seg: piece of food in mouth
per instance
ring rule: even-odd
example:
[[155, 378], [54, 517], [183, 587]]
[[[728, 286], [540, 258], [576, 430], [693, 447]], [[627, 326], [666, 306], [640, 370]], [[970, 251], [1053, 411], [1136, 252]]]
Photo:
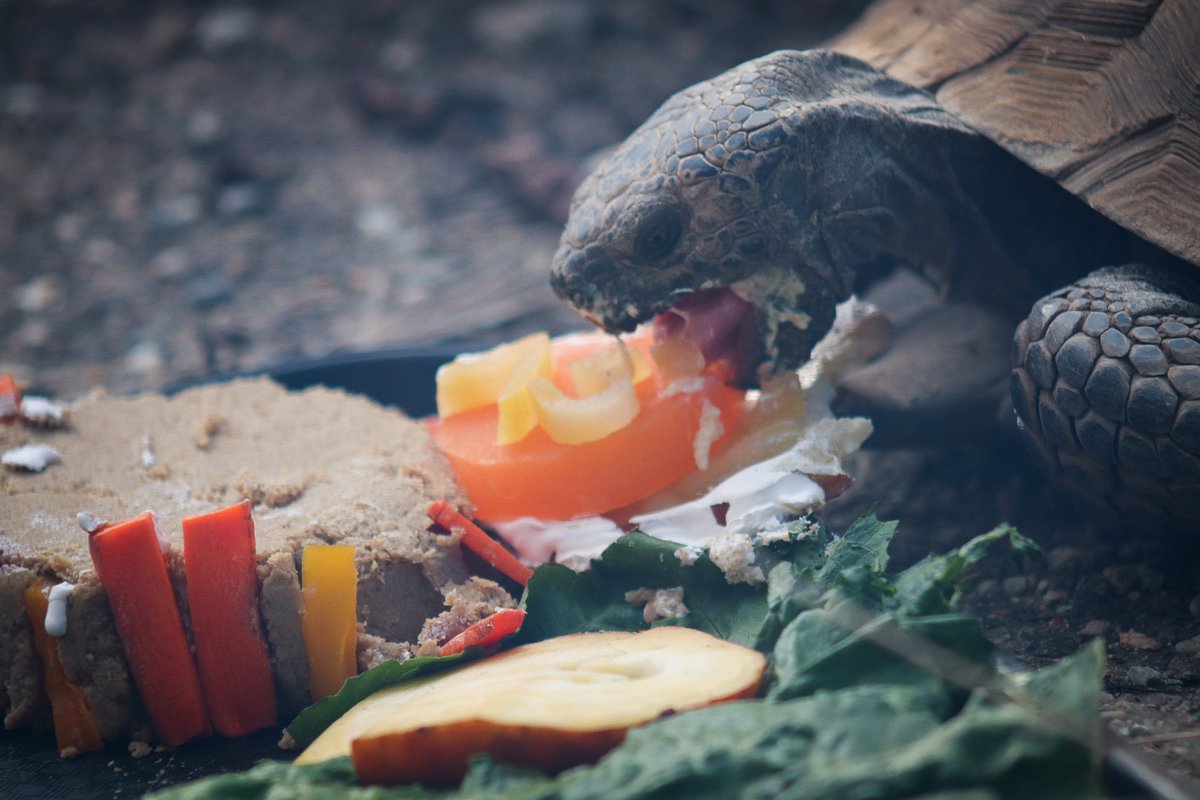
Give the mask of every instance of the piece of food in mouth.
[[300, 755], [297, 764], [317, 763], [349, 754], [363, 783], [404, 783], [451, 784], [463, 778], [471, 754], [487, 753], [499, 759], [552, 772], [595, 760], [621, 742], [629, 729], [669, 714], [756, 695], [767, 661], [761, 653], [685, 627], [661, 627], [635, 633], [607, 632], [574, 634], [520, 647], [451, 672], [397, 685], [374, 694], [343, 715]]
[[[747, 530], [816, 510], [851, 484], [840, 463], [870, 435], [870, 423], [862, 418], [836, 419], [829, 409], [835, 377], [849, 364], [875, 353], [889, 334], [882, 317], [862, 304], [845, 304], [832, 334], [814, 352], [813, 361], [798, 373], [788, 372], [749, 393], [728, 385], [741, 371], [738, 361], [752, 354], [744, 341], [750, 305], [726, 289], [693, 295], [620, 341], [595, 332], [551, 340], [542, 333], [486, 353], [462, 357], [439, 373], [439, 411], [434, 435], [478, 514], [528, 562], [584, 563], [634, 524], [662, 538], [703, 545], [726, 532]], [[506, 437], [506, 410], [524, 387], [533, 411], [533, 424], [521, 416], [521, 438]], [[632, 413], [608, 397], [622, 392], [633, 404]], [[569, 424], [581, 435], [564, 436], [559, 432]], [[539, 369], [519, 366], [521, 357]], [[562, 409], [574, 403], [573, 417]]]
[[[301, 626], [303, 573], [300, 556], [306, 546], [343, 545], [353, 548], [356, 620], [351, 625], [355, 672], [390, 658], [436, 654], [444, 643], [474, 623], [516, 602], [497, 581], [473, 574], [463, 561], [458, 533], [433, 528], [425, 511], [435, 499], [463, 506], [467, 502], [424, 425], [356, 396], [321, 388], [292, 393], [264, 378], [196, 388], [174, 396], [107, 397], [99, 393], [71, 404], [69, 425], [57, 429], [11, 422], [0, 425], [0, 452], [37, 442], [55, 447], [61, 460], [40, 472], [0, 469], [0, 713], [9, 729], [51, 724], [24, 591], [40, 577], [61, 586], [52, 601], [57, 656], [68, 679], [80, 689], [105, 741], [164, 741], [150, 726], [145, 703], [130, 670], [131, 657], [113, 619], [114, 590], [107, 591], [89, 553], [89, 538], [75, 518], [86, 511], [98, 536], [105, 535], [99, 521], [128, 522], [150, 509], [168, 545], [163, 561], [190, 647], [205, 651], [214, 639], [226, 645], [239, 638], [232, 657], [247, 663], [253, 650], [254, 621], [224, 630], [187, 602], [204, 603], [243, 570], [203, 564], [204, 542], [185, 569], [183, 521], [223, 512], [237, 517], [239, 501], [250, 501], [253, 527], [253, 584], [280, 720], [312, 701], [307, 651]], [[229, 736], [270, 719], [270, 708], [229, 716], [230, 706], [245, 705], [227, 697], [213, 721], [227, 720]], [[227, 531], [212, 547], [248, 546], [246, 529]], [[221, 676], [202, 681], [209, 693], [235, 689]], [[237, 673], [249, 681], [251, 664], [241, 663]], [[202, 668], [215, 662], [195, 653]]]

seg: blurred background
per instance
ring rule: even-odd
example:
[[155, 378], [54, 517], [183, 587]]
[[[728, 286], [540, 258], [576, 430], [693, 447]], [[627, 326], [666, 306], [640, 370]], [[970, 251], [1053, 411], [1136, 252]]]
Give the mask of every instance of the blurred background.
[[703, 0], [597, 2], [587, 0], [276, 2], [237, 5], [127, 0], [0, 0], [0, 370], [67, 397], [101, 384], [113, 391], [149, 389], [207, 373], [249, 370], [300, 356], [445, 340], [495, 341], [535, 329], [566, 330], [584, 324], [547, 289], [548, 269], [570, 198], [590, 156], [618, 142], [672, 92], [774, 48], [812, 46], [853, 18], [860, 3], [819, 0], [737, 3]]

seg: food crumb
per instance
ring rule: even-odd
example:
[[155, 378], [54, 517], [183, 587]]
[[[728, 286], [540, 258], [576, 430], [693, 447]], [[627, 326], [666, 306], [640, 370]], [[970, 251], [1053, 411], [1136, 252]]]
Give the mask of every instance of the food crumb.
[[701, 411], [699, 423], [696, 435], [693, 441], [693, 454], [696, 465], [699, 470], [704, 470], [708, 468], [711, 450], [714, 442], [722, 436], [724, 431], [719, 409], [708, 400], [704, 399]]
[[193, 443], [198, 449], [207, 450], [211, 447], [216, 436], [227, 423], [226, 417], [209, 410], [198, 424], [193, 434]]
[[704, 552], [701, 547], [694, 545], [684, 545], [677, 549], [673, 554], [678, 558], [682, 564], [689, 566], [693, 565], [696, 561]]
[[64, 759], [69, 758], [73, 758], [80, 754], [79, 749], [73, 746], [69, 746], [59, 751], [59, 756]]
[[730, 532], [714, 537], [709, 546], [709, 557], [723, 572], [728, 583], [733, 584], [743, 583], [755, 585], [765, 582], [765, 576], [760, 566], [754, 565], [755, 557], [750, 536], [743, 533]]
[[133, 758], [138, 759], [144, 758], [152, 752], [152, 748], [147, 742], [141, 741], [131, 741], [128, 746], [128, 751]]
[[683, 600], [684, 590], [681, 586], [665, 589], [655, 589], [641, 588], [626, 592], [624, 598], [627, 603], [644, 606], [643, 615], [644, 621], [649, 624], [662, 619], [677, 619], [685, 616], [690, 612]]

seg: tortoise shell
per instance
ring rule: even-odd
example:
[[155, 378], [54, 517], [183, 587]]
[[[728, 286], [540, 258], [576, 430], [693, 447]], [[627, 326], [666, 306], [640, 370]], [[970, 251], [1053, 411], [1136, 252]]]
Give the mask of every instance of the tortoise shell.
[[931, 91], [946, 109], [1113, 220], [1173, 254], [1200, 267], [1200, 0], [882, 0], [828, 46], [867, 62], [895, 78]]

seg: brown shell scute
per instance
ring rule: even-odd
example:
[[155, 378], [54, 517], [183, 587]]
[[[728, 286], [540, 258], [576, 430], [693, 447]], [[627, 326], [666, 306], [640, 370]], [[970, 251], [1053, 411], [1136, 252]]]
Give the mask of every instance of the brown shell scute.
[[945, 108], [1118, 223], [1192, 264], [1200, 265], [1200, 60], [1200, 0], [1086, 2], [1082, 0], [1012, 3], [1004, 11], [965, 0], [931, 3], [920, 0], [884, 0], [833, 43], [835, 49], [861, 58], [895, 78], [932, 90]]

